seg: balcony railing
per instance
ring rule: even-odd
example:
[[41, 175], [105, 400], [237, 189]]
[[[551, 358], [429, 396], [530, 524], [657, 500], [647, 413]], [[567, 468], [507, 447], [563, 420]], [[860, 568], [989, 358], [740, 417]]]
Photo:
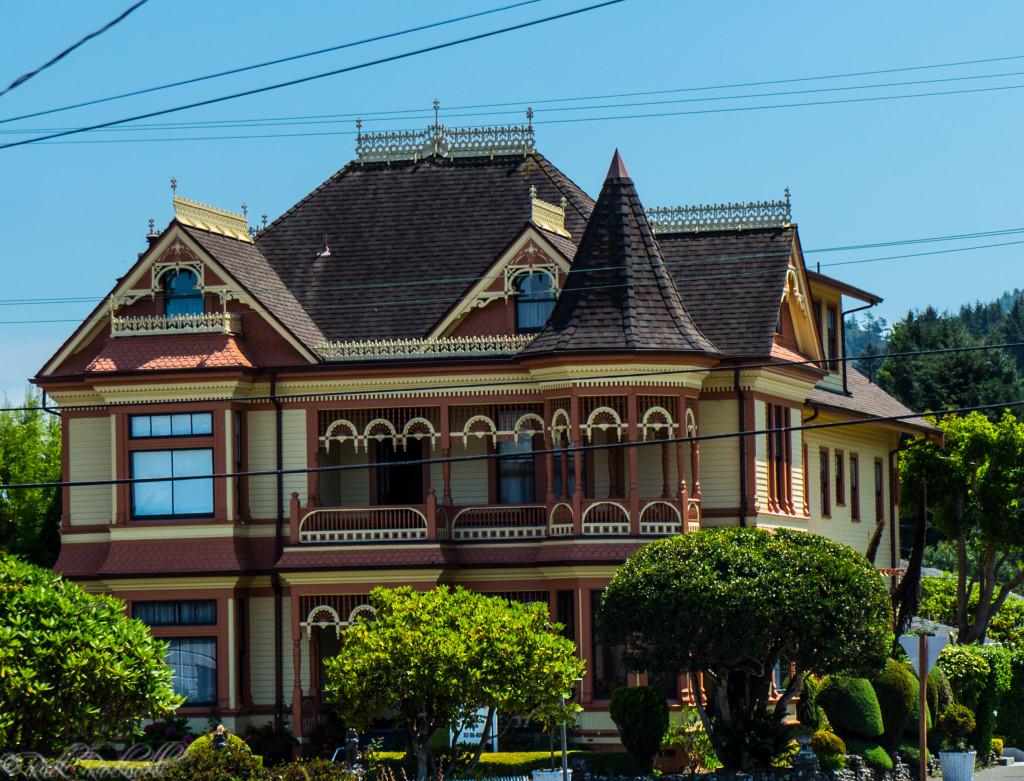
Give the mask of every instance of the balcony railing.
[[144, 316], [132, 317], [111, 317], [111, 337], [146, 336], [191, 333], [223, 333], [236, 334], [241, 332], [241, 317], [239, 313], [223, 312], [212, 312], [197, 314]]
[[566, 538], [574, 536], [626, 536], [637, 532], [643, 537], [669, 536], [701, 530], [700, 499], [684, 497], [686, 514], [681, 511], [679, 502], [663, 499], [641, 500], [637, 525], [631, 523], [628, 500], [587, 499], [581, 504], [579, 521], [571, 501], [559, 501], [553, 504], [455, 506], [438, 504], [431, 489], [425, 505], [407, 506], [328, 508], [301, 507], [297, 494], [292, 495], [290, 510], [291, 544], [324, 544], [410, 542], [420, 541], [463, 542], [499, 540], [537, 540]]

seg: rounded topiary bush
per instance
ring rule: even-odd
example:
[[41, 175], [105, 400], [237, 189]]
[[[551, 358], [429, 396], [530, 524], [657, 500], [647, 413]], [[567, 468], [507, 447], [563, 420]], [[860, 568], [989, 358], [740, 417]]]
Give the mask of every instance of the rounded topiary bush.
[[820, 760], [822, 756], [839, 755], [846, 755], [846, 746], [843, 740], [834, 733], [826, 731], [817, 731], [812, 737], [810, 745], [811, 749]]
[[799, 723], [815, 731], [821, 729], [822, 713], [817, 701], [821, 685], [819, 681], [808, 674], [804, 681], [803, 687], [796, 705], [796, 713]]
[[887, 750], [894, 750], [905, 730], [917, 703], [917, 681], [904, 665], [890, 659], [883, 670], [870, 680], [878, 702], [882, 718], [883, 732], [880, 743]]
[[661, 744], [669, 723], [669, 713], [667, 703], [663, 695], [653, 687], [645, 686], [623, 687], [613, 690], [609, 705], [609, 714], [619, 731], [621, 741], [627, 750], [636, 760], [644, 774], [650, 773], [653, 767], [653, 760]]
[[818, 705], [823, 709], [833, 730], [841, 736], [877, 740], [883, 733], [883, 722], [878, 700], [870, 682], [864, 678], [856, 678], [840, 675], [826, 677], [823, 681], [821, 690], [817, 698]]
[[[214, 733], [211, 732], [200, 736], [193, 740], [186, 750], [185, 757], [193, 752], [208, 749], [213, 750], [213, 745]], [[240, 751], [251, 754], [251, 750], [246, 742], [238, 736], [226, 731], [227, 745], [235, 748]], [[255, 755], [256, 759], [261, 761], [261, 757]]]
[[893, 763], [891, 758], [885, 750], [880, 746], [875, 746], [864, 751], [862, 755], [865, 764], [869, 767], [878, 770], [893, 770]]
[[262, 766], [261, 758], [250, 753], [240, 739], [230, 740], [226, 746], [219, 750], [213, 748], [209, 740], [199, 745], [201, 738], [195, 741], [181, 758], [165, 770], [160, 777], [161, 781], [268, 781], [272, 777]]

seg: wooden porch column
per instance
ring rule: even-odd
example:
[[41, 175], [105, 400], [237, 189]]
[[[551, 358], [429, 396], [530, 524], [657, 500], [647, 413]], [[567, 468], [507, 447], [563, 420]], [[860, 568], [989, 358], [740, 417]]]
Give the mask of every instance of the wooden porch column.
[[[583, 453], [579, 449], [582, 445], [582, 436], [580, 422], [580, 403], [575, 391], [570, 398], [571, 439], [574, 448], [573, 461], [575, 483], [572, 495], [573, 517], [573, 535], [582, 535], [583, 470]], [[567, 476], [564, 481], [568, 483]]]
[[639, 535], [640, 529], [640, 505], [637, 443], [639, 431], [637, 421], [637, 401], [635, 391], [630, 391], [627, 400], [627, 416], [628, 424], [627, 433], [630, 444], [628, 449], [630, 474], [629, 479], [629, 522], [631, 535]]
[[426, 508], [427, 540], [437, 540], [437, 502], [436, 493], [433, 487], [429, 487], [427, 491], [425, 510]]
[[[449, 405], [446, 401], [441, 404], [441, 438], [442, 458], [447, 460], [450, 456], [450, 426]], [[443, 490], [442, 505], [446, 507], [451, 507], [453, 503], [451, 488], [451, 463], [446, 460], [442, 463], [443, 483]]]
[[303, 735], [302, 712], [302, 704], [303, 696], [301, 684], [301, 631], [293, 637], [293, 667], [294, 675], [292, 697], [292, 720], [293, 734], [300, 739]]
[[563, 501], [569, 501], [571, 497], [569, 490], [569, 461], [568, 450], [570, 441], [568, 431], [560, 437], [559, 444], [561, 451], [559, 455], [561, 470], [562, 484], [559, 498]]
[[556, 499], [554, 492], [554, 465], [553, 440], [551, 429], [546, 426], [544, 432], [544, 447], [546, 451], [544, 458], [545, 466], [546, 486], [545, 501], [550, 511], [551, 506], [555, 503]]
[[671, 482], [671, 453], [669, 439], [670, 429], [665, 429], [661, 450], [663, 483], [662, 498], [668, 500], [672, 498]]
[[[701, 492], [699, 474], [699, 463], [700, 459], [699, 452], [699, 440], [694, 440], [691, 446], [691, 477], [693, 485], [693, 498], [700, 502]], [[699, 430], [696, 426], [698, 422], [696, 410], [694, 407], [694, 418], [695, 424], [694, 435], [696, 436]]]
[[301, 514], [299, 497], [297, 492], [292, 492], [289, 504], [289, 542], [293, 545], [299, 543], [300, 521]]

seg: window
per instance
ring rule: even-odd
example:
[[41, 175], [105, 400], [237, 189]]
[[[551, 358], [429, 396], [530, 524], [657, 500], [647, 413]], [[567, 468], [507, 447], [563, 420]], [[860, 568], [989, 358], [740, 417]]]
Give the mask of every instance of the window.
[[167, 437], [212, 435], [212, 413], [208, 412], [201, 413], [184, 413], [153, 415], [132, 415], [130, 421], [130, 434], [132, 438]]
[[828, 368], [832, 371], [838, 371], [838, 360], [839, 356], [838, 337], [838, 316], [836, 306], [828, 305], [827, 310], [826, 332], [827, 340], [827, 356], [829, 359]]
[[846, 503], [845, 490], [845, 469], [844, 456], [843, 452], [837, 450], [834, 457], [835, 461], [835, 500], [837, 505], [843, 505]]
[[859, 492], [859, 460], [857, 454], [851, 454], [849, 460], [850, 478], [849, 482], [850, 492], [850, 504], [851, 520], [856, 521], [860, 521]]
[[423, 459], [423, 441], [410, 438], [406, 440], [404, 450], [396, 449], [394, 441], [387, 439], [376, 442], [376, 497], [378, 505], [389, 506], [403, 506], [424, 504], [424, 465], [420, 463]]
[[186, 601], [168, 601], [134, 602], [132, 606], [134, 617], [151, 627], [188, 625], [216, 625], [216, 600], [188, 600]]
[[823, 518], [830, 517], [830, 471], [829, 454], [828, 449], [822, 448], [819, 455], [820, 507], [820, 513]]
[[575, 603], [575, 595], [573, 591], [569, 590], [559, 590], [556, 595], [556, 621], [564, 626], [561, 632], [563, 636], [575, 642], [576, 638]]
[[792, 511], [791, 481], [792, 457], [791, 450], [791, 437], [788, 429], [788, 408], [781, 405], [767, 404], [766, 408], [767, 420], [767, 449], [769, 474], [768, 481], [769, 503], [777, 511], [783, 512]]
[[209, 448], [197, 449], [169, 450], [138, 450], [131, 452], [131, 470], [133, 479], [198, 477], [191, 479], [159, 480], [132, 483], [132, 518], [143, 519], [208, 516], [213, 514], [213, 469], [213, 451]]
[[884, 505], [884, 491], [883, 468], [881, 459], [875, 459], [874, 466], [874, 485], [875, 507], [876, 521], [883, 521], [885, 516]]
[[165, 314], [169, 316], [190, 315], [202, 314], [204, 310], [202, 290], [198, 289], [198, 279], [194, 272], [186, 270], [179, 270], [166, 273], [163, 282], [165, 301]]
[[552, 278], [548, 273], [535, 272], [519, 276], [515, 283], [517, 294], [515, 299], [516, 333], [527, 333], [539, 331], [543, 327], [555, 304]]
[[[175, 693], [185, 698], [185, 706], [217, 705], [217, 641], [215, 637], [200, 637], [162, 636], [158, 629], [156, 635], [167, 644], [165, 662], [173, 670], [172, 685]], [[151, 627], [216, 626], [216, 600], [186, 600], [182, 601], [137, 602], [132, 605], [133, 616]]]
[[594, 679], [594, 699], [610, 699], [613, 690], [628, 685], [627, 673], [622, 660], [626, 645], [621, 643], [612, 645], [604, 641], [601, 637], [599, 617], [598, 613], [603, 592], [599, 590], [591, 590], [592, 659], [592, 667]]
[[812, 310], [816, 332], [823, 351], [825, 347], [822, 329], [822, 303], [818, 300], [813, 300], [812, 305]]
[[498, 504], [529, 504], [535, 500], [535, 476], [532, 435], [521, 433], [516, 441], [497, 442], [497, 452]]

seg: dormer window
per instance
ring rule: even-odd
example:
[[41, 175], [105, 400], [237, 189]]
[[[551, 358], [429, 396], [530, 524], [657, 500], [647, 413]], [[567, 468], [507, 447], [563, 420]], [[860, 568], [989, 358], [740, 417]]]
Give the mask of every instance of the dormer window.
[[187, 270], [179, 270], [168, 273], [164, 278], [165, 314], [169, 316], [192, 315], [202, 314], [204, 310], [202, 290], [198, 286], [198, 278], [194, 272]]
[[551, 275], [543, 272], [533, 272], [519, 277], [515, 283], [517, 292], [516, 299], [516, 333], [530, 333], [540, 331], [547, 320], [555, 304], [555, 297]]

